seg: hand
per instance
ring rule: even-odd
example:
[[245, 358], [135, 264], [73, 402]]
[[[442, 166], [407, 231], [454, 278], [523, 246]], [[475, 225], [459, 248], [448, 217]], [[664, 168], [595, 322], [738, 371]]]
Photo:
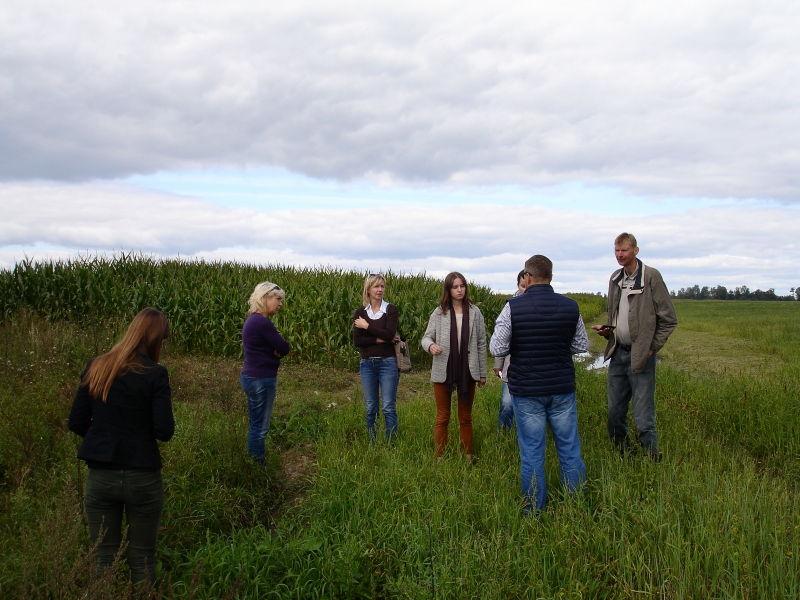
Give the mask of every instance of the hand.
[[395, 334], [394, 339], [393, 337], [392, 343], [395, 344], [399, 343], [401, 340], [399, 334]]
[[655, 353], [651, 350], [648, 350], [648, 354], [647, 357], [648, 359]]
[[501, 377], [501, 369], [499, 368], [494, 368], [493, 370], [495, 374], [497, 377]]
[[438, 345], [434, 343], [429, 346], [429, 351], [432, 355], [436, 356], [441, 355], [443, 351], [441, 347]]
[[385, 341], [380, 338], [377, 338], [376, 336], [376, 343], [378, 344], [385, 343]]
[[277, 350], [273, 350], [274, 355], [278, 358], [281, 359], [282, 357], [278, 352]]
[[486, 379], [487, 378], [483, 377], [477, 382], [477, 386], [478, 388], [482, 388], [485, 384], [486, 383]]
[[591, 329], [595, 330], [598, 334], [605, 338], [609, 337], [613, 330], [609, 327], [605, 327], [601, 325], [592, 325]]
[[355, 327], [366, 330], [368, 327], [368, 322], [362, 317], [358, 317], [354, 322]]

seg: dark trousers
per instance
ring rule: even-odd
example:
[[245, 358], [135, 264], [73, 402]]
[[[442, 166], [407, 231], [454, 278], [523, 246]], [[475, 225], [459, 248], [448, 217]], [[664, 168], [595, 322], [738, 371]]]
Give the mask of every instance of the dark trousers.
[[151, 584], [155, 581], [155, 545], [164, 503], [164, 488], [160, 471], [127, 469], [123, 470], [89, 469], [84, 498], [90, 536], [93, 543], [103, 536], [96, 550], [95, 563], [97, 570], [101, 572], [112, 564], [120, 546], [122, 534], [122, 520], [124, 511], [127, 522], [127, 559], [131, 574], [131, 580], [134, 585], [148, 580]]
[[634, 423], [639, 433], [639, 441], [642, 447], [652, 453], [658, 453], [658, 439], [655, 420], [655, 406], [654, 397], [655, 387], [656, 353], [649, 357], [642, 373], [632, 373], [630, 351], [618, 347], [611, 358], [608, 370], [607, 386], [608, 396], [608, 432], [611, 439], [615, 444], [623, 448], [629, 446], [627, 414], [631, 403]]

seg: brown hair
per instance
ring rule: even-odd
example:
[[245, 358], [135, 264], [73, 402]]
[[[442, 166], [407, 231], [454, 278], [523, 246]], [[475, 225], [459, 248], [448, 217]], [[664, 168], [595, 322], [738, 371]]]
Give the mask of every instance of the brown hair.
[[540, 280], [552, 280], [552, 262], [546, 257], [542, 255], [534, 255], [525, 262], [525, 270], [532, 278]]
[[138, 355], [143, 354], [154, 362], [158, 362], [163, 343], [170, 335], [169, 325], [164, 314], [153, 308], [145, 308], [134, 317], [124, 337], [107, 353], [93, 360], [83, 379], [82, 384], [87, 386], [90, 395], [95, 398], [99, 397], [106, 402], [109, 391], [116, 377], [143, 367]]
[[460, 272], [451, 272], [445, 277], [443, 287], [443, 293], [439, 305], [439, 307], [445, 315], [452, 306], [452, 302], [450, 292], [456, 279], [461, 279], [465, 286], [465, 294], [463, 300], [467, 307], [472, 303], [469, 297], [469, 287], [466, 279]]
[[632, 233], [623, 232], [615, 238], [614, 246], [622, 245], [628, 243], [634, 248], [638, 247], [636, 238]]

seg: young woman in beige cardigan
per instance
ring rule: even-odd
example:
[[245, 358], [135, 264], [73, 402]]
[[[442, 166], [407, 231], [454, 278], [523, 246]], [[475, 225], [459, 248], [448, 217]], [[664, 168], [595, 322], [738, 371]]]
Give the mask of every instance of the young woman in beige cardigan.
[[465, 277], [457, 272], [452, 272], [445, 278], [442, 297], [439, 306], [432, 312], [421, 346], [433, 356], [431, 376], [437, 408], [434, 436], [437, 458], [440, 460], [448, 438], [447, 430], [450, 419], [452, 392], [457, 392], [461, 444], [468, 461], [472, 461], [472, 420], [471, 415], [476, 383], [479, 388], [485, 384], [487, 371], [487, 350], [484, 318], [477, 306], [471, 303]]

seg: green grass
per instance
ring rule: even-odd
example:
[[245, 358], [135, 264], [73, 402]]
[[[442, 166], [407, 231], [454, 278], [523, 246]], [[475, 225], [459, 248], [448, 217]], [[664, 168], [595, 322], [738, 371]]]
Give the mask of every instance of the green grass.
[[[395, 445], [367, 444], [360, 384], [355, 370], [297, 361], [282, 366], [265, 470], [255, 469], [246, 458], [247, 405], [238, 385], [239, 358], [204, 354], [170, 344], [163, 361], [170, 370], [178, 429], [174, 439], [162, 447], [167, 495], [157, 555], [162, 597], [389, 598], [795, 598], [800, 596], [800, 446], [797, 331], [800, 303], [676, 302], [680, 326], [665, 348], [658, 372], [657, 417], [664, 462], [658, 466], [638, 457], [620, 458], [613, 450], [605, 432], [605, 374], [578, 370], [579, 424], [588, 479], [583, 498], [562, 498], [552, 446], [548, 449], [549, 506], [539, 519], [522, 517], [516, 438], [494, 432], [501, 386], [495, 377], [477, 394], [473, 413], [477, 464], [469, 466], [460, 455], [455, 421], [443, 463], [434, 462], [432, 434], [435, 407], [426, 369], [401, 377], [398, 411], [402, 434]], [[0, 597], [44, 598], [119, 597], [125, 594], [124, 571], [113, 572], [105, 582], [91, 582], [88, 573], [89, 546], [80, 504], [85, 468], [75, 457], [78, 439], [66, 430], [66, 417], [84, 362], [116, 341], [121, 320], [112, 316], [91, 326], [22, 312], [6, 318], [0, 326], [0, 520]], [[603, 298], [578, 297], [587, 321], [603, 307]], [[747, 368], [734, 368], [741, 349], [746, 349]]]

